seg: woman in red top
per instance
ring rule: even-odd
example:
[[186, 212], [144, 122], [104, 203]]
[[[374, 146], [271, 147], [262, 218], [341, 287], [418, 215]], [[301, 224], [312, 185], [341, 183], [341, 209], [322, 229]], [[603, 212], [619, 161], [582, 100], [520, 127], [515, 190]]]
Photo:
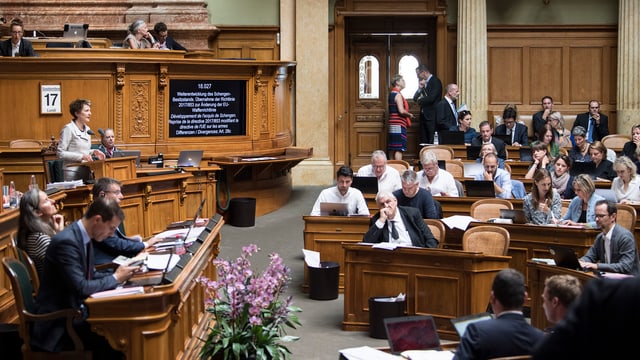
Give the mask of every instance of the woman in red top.
[[392, 88], [388, 98], [389, 110], [388, 139], [388, 150], [390, 159], [402, 160], [403, 153], [407, 147], [407, 128], [411, 126], [411, 121], [413, 114], [409, 112], [408, 104], [406, 100], [400, 92], [405, 86], [405, 81], [401, 75], [395, 75], [392, 79], [391, 84]]

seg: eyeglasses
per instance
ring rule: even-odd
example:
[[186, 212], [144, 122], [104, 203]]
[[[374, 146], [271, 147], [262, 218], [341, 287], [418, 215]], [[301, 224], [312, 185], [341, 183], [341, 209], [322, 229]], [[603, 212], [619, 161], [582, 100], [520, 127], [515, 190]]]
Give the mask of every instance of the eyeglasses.
[[608, 214], [595, 214], [595, 217], [598, 218], [603, 218], [608, 216]]
[[16, 35], [23, 34], [23, 31], [12, 31], [11, 34]]
[[109, 191], [111, 190], [106, 190], [102, 192], [107, 193], [112, 193], [116, 195], [118, 195], [122, 194], [121, 190]]

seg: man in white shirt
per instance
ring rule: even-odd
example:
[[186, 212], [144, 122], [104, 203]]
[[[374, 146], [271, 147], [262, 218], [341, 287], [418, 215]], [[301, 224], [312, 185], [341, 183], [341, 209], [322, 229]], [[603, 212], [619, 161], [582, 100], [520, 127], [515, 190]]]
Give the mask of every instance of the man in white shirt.
[[436, 154], [430, 150], [423, 152], [420, 160], [422, 165], [423, 169], [417, 173], [420, 187], [430, 191], [433, 196], [445, 196], [456, 197], [460, 196], [453, 176], [448, 171], [438, 168], [438, 160]]
[[378, 192], [392, 192], [401, 188], [401, 180], [399, 172], [395, 169], [387, 165], [387, 158], [385, 152], [381, 150], [376, 150], [372, 153], [371, 164], [362, 167], [357, 171], [357, 176], [375, 176], [378, 180]]
[[317, 199], [310, 214], [312, 216], [321, 216], [320, 203], [324, 202], [341, 203], [348, 203], [348, 215], [370, 215], [365, 199], [361, 191], [350, 186], [353, 179], [353, 171], [350, 167], [345, 165], [340, 167], [337, 172], [337, 185], [323, 190], [322, 190]]

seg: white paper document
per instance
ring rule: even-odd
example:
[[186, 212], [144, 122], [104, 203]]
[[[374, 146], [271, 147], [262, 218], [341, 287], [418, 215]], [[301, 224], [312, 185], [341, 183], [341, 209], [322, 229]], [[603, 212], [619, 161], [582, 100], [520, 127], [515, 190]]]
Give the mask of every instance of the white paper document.
[[393, 360], [402, 359], [402, 357], [390, 354], [373, 348], [368, 346], [358, 347], [350, 348], [339, 350], [339, 353], [347, 359], [350, 360]]
[[449, 360], [453, 359], [454, 353], [450, 351], [428, 350], [410, 350], [400, 353], [404, 358], [412, 360]]
[[90, 295], [91, 298], [102, 298], [127, 295], [140, 294], [144, 293], [144, 287], [140, 286], [135, 287], [128, 287], [118, 288], [111, 290], [104, 291], [95, 293]]
[[[180, 260], [180, 256], [176, 255], [166, 254], [148, 254], [146, 262], [147, 268], [151, 270], [163, 270], [167, 268], [167, 272], [171, 271], [178, 262]], [[167, 267], [167, 262], [170, 260], [171, 261], [168, 268]]]
[[305, 249], [303, 249], [304, 259], [305, 257], [305, 263], [306, 263], [308, 267], [318, 268], [322, 267], [320, 265], [320, 254], [319, 252]]
[[450, 228], [453, 229], [453, 228], [457, 228], [461, 230], [466, 230], [470, 222], [474, 221], [478, 221], [477, 220], [470, 216], [456, 215], [441, 219], [442, 222]]

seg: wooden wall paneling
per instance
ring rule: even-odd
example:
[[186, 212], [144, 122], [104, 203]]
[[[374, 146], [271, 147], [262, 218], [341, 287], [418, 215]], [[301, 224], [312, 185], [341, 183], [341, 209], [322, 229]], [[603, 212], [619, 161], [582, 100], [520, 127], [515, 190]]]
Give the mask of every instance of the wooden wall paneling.
[[519, 86], [515, 86], [515, 84], [523, 83], [523, 49], [519, 47], [494, 47], [489, 49], [488, 58], [488, 63], [489, 73], [501, 74], [494, 80], [489, 82], [489, 94], [497, 103], [510, 104], [508, 103], [521, 104], [523, 100], [523, 88]]
[[562, 47], [554, 46], [530, 46], [530, 66], [529, 70], [530, 76], [530, 81], [528, 85], [530, 97], [528, 103], [540, 105], [542, 96], [550, 95], [554, 100], [554, 105], [563, 105], [563, 69], [562, 65], [563, 59], [563, 54]]
[[587, 109], [589, 99], [598, 99], [603, 102], [602, 72], [604, 59], [603, 58], [603, 48], [601, 47], [570, 47], [569, 50], [570, 74], [569, 72], [570, 86], [568, 94], [571, 97], [568, 99], [571, 104], [576, 104], [585, 105], [585, 112]]
[[258, 27], [254, 26], [240, 27], [227, 27], [223, 26], [218, 28], [219, 32], [209, 43], [209, 47], [213, 50], [217, 58], [252, 58], [258, 60], [279, 60], [280, 56], [278, 40], [279, 27]]

